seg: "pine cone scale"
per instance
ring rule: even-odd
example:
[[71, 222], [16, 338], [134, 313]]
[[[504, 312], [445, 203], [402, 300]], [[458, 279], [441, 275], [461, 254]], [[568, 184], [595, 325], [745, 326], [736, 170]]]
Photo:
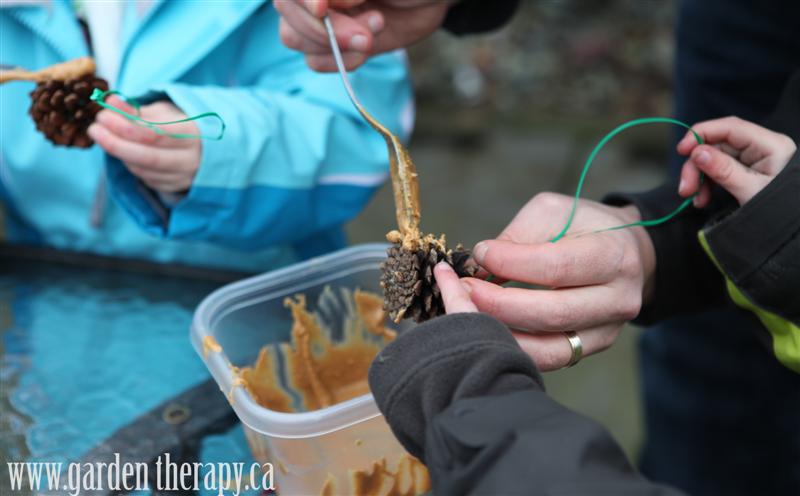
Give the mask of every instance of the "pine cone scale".
[[412, 252], [399, 245], [391, 246], [387, 251], [387, 259], [381, 266], [382, 272], [380, 284], [384, 291], [384, 309], [388, 311], [393, 321], [398, 322], [404, 318], [411, 318], [418, 323], [445, 313], [441, 297], [441, 293], [433, 275], [433, 269], [438, 262], [445, 261], [453, 266], [459, 277], [472, 276], [476, 270], [468, 262], [470, 254], [459, 245], [455, 250], [445, 250], [443, 243], [424, 243], [422, 248]]

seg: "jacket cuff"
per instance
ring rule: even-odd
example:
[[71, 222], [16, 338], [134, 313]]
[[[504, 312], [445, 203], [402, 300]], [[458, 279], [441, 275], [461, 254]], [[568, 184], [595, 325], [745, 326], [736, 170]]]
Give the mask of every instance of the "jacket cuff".
[[120, 160], [115, 157], [106, 154], [106, 176], [111, 197], [134, 221], [143, 231], [160, 238], [166, 237], [171, 213], [170, 207], [163, 202], [156, 191], [148, 187], [128, 170]]
[[[241, 143], [242, 138], [238, 136], [240, 132], [237, 125], [228, 125], [225, 130], [224, 140], [205, 139], [201, 141], [202, 147], [200, 164], [194, 182], [199, 185], [219, 187], [225, 187], [230, 183], [232, 174], [236, 167], [232, 165], [241, 160], [239, 146], [232, 146], [231, 143]], [[189, 116], [197, 115], [209, 111], [209, 101], [214, 101], [214, 93], [219, 90], [186, 85], [179, 82], [162, 86], [158, 88], [169, 100], [183, 112]], [[204, 118], [193, 121], [197, 126], [201, 135], [206, 136], [217, 136], [220, 131], [220, 124], [216, 119]], [[231, 124], [227, 118], [225, 124]]]
[[443, 411], [455, 400], [468, 397], [500, 395], [521, 390], [544, 390], [543, 382], [532, 360], [521, 349], [505, 325], [487, 315], [478, 313], [464, 313], [445, 316], [424, 323], [402, 334], [378, 354], [369, 370], [369, 384], [377, 404], [398, 439], [411, 454], [424, 460], [423, 446], [426, 428], [435, 415]]
[[703, 230], [703, 236], [716, 263], [729, 280], [759, 307], [774, 313], [785, 316], [795, 322], [800, 322], [800, 309], [796, 303], [798, 296], [797, 288], [780, 282], [800, 280], [798, 238], [800, 228], [800, 153], [796, 153], [792, 160], [768, 185], [749, 201], [731, 214]]
[[[655, 248], [656, 264], [653, 295], [649, 302], [643, 306], [639, 315], [632, 322], [637, 325], [649, 325], [687, 310], [687, 299], [679, 298], [679, 294], [696, 285], [697, 276], [692, 269], [692, 260], [707, 264], [706, 271], [714, 274], [714, 269], [698, 244], [693, 241], [696, 234], [705, 222], [704, 214], [700, 211], [690, 208], [669, 221], [659, 225], [645, 228]], [[619, 207], [632, 204], [639, 210], [643, 219], [654, 219], [662, 217], [675, 210], [683, 200], [677, 193], [677, 181], [673, 180], [647, 192], [641, 193], [613, 193], [603, 198], [603, 203]]]
[[504, 0], [500, 2], [488, 2], [484, 0], [462, 0], [450, 8], [442, 25], [444, 29], [455, 35], [461, 35], [483, 33], [497, 29], [505, 25], [513, 16], [517, 10], [520, 0]]
[[775, 107], [773, 113], [768, 116], [761, 124], [768, 129], [788, 135], [794, 139], [796, 143], [800, 146], [800, 117], [800, 69], [798, 69], [792, 75], [783, 90], [781, 98]]
[[[170, 206], [175, 219], [180, 219], [179, 227], [174, 221], [165, 229], [169, 236], [186, 237], [198, 233], [206, 232], [211, 228], [210, 221], [215, 218], [214, 212], [226, 211], [230, 207], [225, 201], [226, 195], [200, 195], [197, 188], [211, 188], [217, 191], [224, 191], [231, 187], [235, 181], [236, 164], [242, 161], [240, 153], [242, 148], [241, 126], [233, 125], [228, 117], [223, 141], [206, 139], [201, 141], [201, 157], [197, 172], [187, 193], [176, 203]], [[161, 95], [161, 99], [167, 99], [189, 116], [197, 115], [209, 111], [208, 102], [214, 100], [214, 94], [216, 90], [176, 83], [159, 86], [151, 95]], [[194, 122], [203, 136], [215, 136], [219, 134], [219, 122], [214, 119], [200, 119]]]

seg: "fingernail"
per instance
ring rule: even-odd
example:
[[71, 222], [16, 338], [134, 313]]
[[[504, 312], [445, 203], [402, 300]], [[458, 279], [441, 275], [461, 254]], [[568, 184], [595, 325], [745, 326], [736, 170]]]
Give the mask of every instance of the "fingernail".
[[479, 264], [483, 264], [484, 259], [487, 251], [488, 251], [488, 245], [484, 242], [479, 242], [474, 248], [473, 253], [473, 257]]
[[694, 207], [698, 207], [699, 205], [699, 197], [697, 196], [695, 196], [692, 201]]
[[461, 283], [461, 285], [468, 294], [471, 294], [473, 290], [470, 283], [467, 282], [462, 280]]
[[350, 40], [349, 47], [352, 50], [364, 52], [367, 50], [368, 43], [367, 36], [360, 34], [358, 34], [353, 36]]
[[678, 188], [678, 192], [681, 194], [684, 192], [686, 181], [682, 178], [681, 177]]
[[375, 34], [379, 33], [383, 28], [383, 22], [381, 16], [376, 14], [369, 17], [367, 21], [367, 24], [372, 33]]
[[695, 161], [700, 165], [705, 165], [709, 162], [711, 158], [710, 154], [707, 151], [703, 150], [699, 152], [698, 152], [695, 158]]
[[98, 133], [98, 131], [99, 125], [95, 124], [91, 124], [87, 129], [87, 135], [93, 139], [95, 139]]

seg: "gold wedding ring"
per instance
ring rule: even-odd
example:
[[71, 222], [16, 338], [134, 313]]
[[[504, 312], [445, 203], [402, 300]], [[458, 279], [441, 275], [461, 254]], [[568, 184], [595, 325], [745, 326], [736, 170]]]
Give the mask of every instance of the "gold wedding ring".
[[573, 366], [578, 363], [581, 359], [583, 355], [583, 345], [581, 340], [576, 331], [566, 331], [564, 334], [568, 341], [571, 349], [571, 356], [569, 361], [564, 368], [568, 368]]

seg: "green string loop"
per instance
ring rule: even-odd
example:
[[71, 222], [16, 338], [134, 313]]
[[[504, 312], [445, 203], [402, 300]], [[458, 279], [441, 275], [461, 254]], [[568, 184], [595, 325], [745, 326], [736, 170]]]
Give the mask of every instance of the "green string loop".
[[[140, 117], [139, 104], [134, 100], [128, 98], [120, 92], [111, 90], [105, 91], [95, 88], [91, 94], [90, 99], [102, 107], [121, 115], [134, 122], [153, 131], [158, 134], [164, 136], [179, 139], [194, 139], [221, 140], [224, 134], [226, 127], [225, 123], [221, 116], [215, 112], [205, 112], [194, 116], [179, 120], [162, 122], [149, 121]], [[159, 126], [175, 124], [203, 119], [209, 117], [216, 118], [220, 124], [220, 130], [218, 134], [214, 136], [200, 134], [182, 133], [173, 133], [162, 130]], [[118, 95], [129, 104], [136, 109], [137, 115], [133, 115], [109, 104], [105, 103], [105, 98], [110, 95]]]
[[[583, 185], [589, 169], [597, 154], [610, 140], [623, 131], [632, 127], [644, 124], [657, 123], [670, 123], [686, 128], [692, 133], [700, 145], [704, 143], [703, 138], [688, 125], [676, 119], [660, 117], [650, 117], [631, 120], [620, 125], [603, 137], [591, 152], [584, 165], [581, 173], [569, 216], [566, 223], [562, 229], [550, 242], [555, 243], [566, 235], [574, 219]], [[660, 218], [649, 220], [644, 220], [627, 224], [592, 231], [592, 233], [598, 233], [639, 226], [648, 227], [658, 225], [668, 221], [687, 208], [698, 193], [695, 193], [680, 204], [676, 210]], [[701, 172], [700, 180], [702, 185], [703, 177]]]

